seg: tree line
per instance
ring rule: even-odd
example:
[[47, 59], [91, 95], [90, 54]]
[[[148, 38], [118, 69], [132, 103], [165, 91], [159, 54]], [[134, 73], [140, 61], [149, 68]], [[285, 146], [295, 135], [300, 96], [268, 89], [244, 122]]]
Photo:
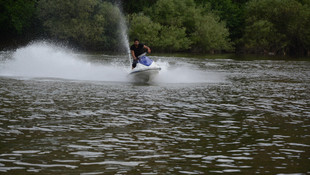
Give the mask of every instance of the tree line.
[[0, 1], [0, 27], [1, 47], [28, 42], [34, 39], [41, 39], [46, 38], [69, 43], [79, 48], [87, 50], [119, 51], [124, 49], [120, 41], [122, 36], [119, 21], [124, 17], [128, 27], [129, 39], [139, 38], [143, 42], [159, 52], [185, 52], [212, 53], [231, 52], [288, 55], [310, 55], [310, 0], [187, 0], [133, 0], [129, 1], [123, 0], [12, 0]]

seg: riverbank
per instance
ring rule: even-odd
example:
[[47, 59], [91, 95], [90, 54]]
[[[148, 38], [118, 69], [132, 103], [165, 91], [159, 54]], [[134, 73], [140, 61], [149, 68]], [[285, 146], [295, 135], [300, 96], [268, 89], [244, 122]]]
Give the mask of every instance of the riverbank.
[[195, 58], [199, 58], [218, 59], [223, 59], [242, 60], [249, 60], [247, 61], [256, 60], [291, 60], [306, 61], [310, 61], [310, 57], [305, 56], [301, 57], [293, 56], [270, 55], [256, 54], [239, 54], [233, 53], [209, 54], [189, 53], [153, 53], [149, 55], [152, 56], [157, 56], [176, 57]]
[[[306, 61], [310, 61], [310, 56], [291, 56], [275, 55], [253, 54], [239, 54], [231, 52], [232, 53], [218, 53], [212, 54], [208, 53], [178, 52], [158, 52], [153, 50], [152, 53], [148, 54], [149, 56], [162, 57], [176, 57], [191, 58], [206, 59], [204, 58], [211, 59], [221, 59], [244, 60], [249, 60], [247, 61], [256, 60], [287, 60]], [[20, 48], [24, 48], [31, 45], [35, 44], [51, 46], [55, 46], [61, 48], [65, 48], [72, 52], [85, 54], [90, 55], [126, 55], [127, 57], [126, 51], [94, 51], [86, 49], [82, 49], [68, 43], [51, 40], [38, 40], [28, 41], [24, 40], [20, 42], [17, 40], [13, 40], [5, 46], [0, 44], [0, 51], [12, 51]]]

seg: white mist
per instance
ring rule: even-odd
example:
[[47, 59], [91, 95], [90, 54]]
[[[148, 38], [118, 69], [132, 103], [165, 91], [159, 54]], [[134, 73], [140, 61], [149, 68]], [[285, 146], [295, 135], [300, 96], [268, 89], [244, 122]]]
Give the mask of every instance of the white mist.
[[33, 77], [56, 78], [83, 80], [112, 81], [126, 81], [126, 77], [127, 73], [123, 66], [118, 66], [110, 64], [108, 65], [102, 65], [97, 63], [93, 63], [83, 60], [79, 55], [75, 54], [69, 50], [65, 49], [49, 43], [43, 42], [36, 42], [25, 47], [17, 49], [12, 55], [11, 60], [5, 63], [0, 71], [0, 75], [5, 76]]

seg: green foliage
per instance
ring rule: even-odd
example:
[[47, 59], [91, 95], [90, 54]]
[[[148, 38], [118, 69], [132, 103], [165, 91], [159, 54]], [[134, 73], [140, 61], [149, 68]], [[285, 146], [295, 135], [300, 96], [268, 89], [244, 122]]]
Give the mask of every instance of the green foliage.
[[144, 43], [152, 47], [160, 47], [159, 44], [159, 34], [161, 30], [162, 26], [158, 23], [153, 22], [150, 18], [150, 17], [145, 16], [142, 14], [134, 14], [130, 16], [130, 22], [129, 35], [131, 42], [134, 38], [138, 38], [142, 40], [143, 42]]
[[131, 41], [135, 38], [140, 38], [143, 42], [144, 43], [150, 46], [159, 50], [174, 51], [182, 50], [187, 49], [189, 48], [190, 42], [188, 38], [186, 38], [185, 29], [186, 28], [179, 28], [172, 26], [164, 26], [158, 23], [154, 22], [148, 17], [142, 14], [133, 14], [130, 18], [130, 27], [129, 34]]
[[246, 31], [246, 33], [244, 37], [247, 39], [245, 43], [247, 48], [255, 50], [257, 52], [266, 52], [271, 51], [276, 52], [280, 50], [285, 48], [287, 45], [285, 35], [283, 35], [278, 32], [277, 31], [272, 23], [266, 20], [258, 20], [260, 21], [255, 21], [251, 26], [247, 26]]
[[[152, 41], [152, 47], [156, 46], [159, 50], [166, 51], [182, 51], [190, 49], [193, 51], [198, 51], [207, 52], [217, 50], [227, 50], [232, 48], [228, 38], [229, 33], [224, 23], [219, 22], [219, 18], [217, 17], [209, 11], [207, 12], [201, 7], [196, 6], [194, 0], [159, 0], [150, 8], [145, 10], [145, 14], [149, 14], [150, 17], [146, 17], [148, 21], [147, 25], [152, 27], [143, 27], [142, 20], [131, 21], [130, 31], [133, 33], [150, 33], [153, 31], [158, 34]], [[156, 24], [156, 25], [161, 27], [155, 28], [151, 26]], [[143, 38], [148, 36], [141, 35], [138, 37]], [[136, 25], [141, 26], [137, 29]]]
[[121, 15], [122, 15], [118, 7], [110, 3], [104, 2], [105, 3], [100, 3], [98, 10], [98, 14], [96, 15], [102, 14], [102, 18], [104, 18], [103, 29], [104, 27], [103, 33], [100, 35], [102, 39], [102, 43], [101, 41], [102, 47], [103, 48], [107, 50], [121, 50], [123, 46], [119, 44], [121, 40], [121, 32], [120, 25]]
[[119, 22], [121, 13], [117, 7], [108, 2], [102, 2], [99, 0], [79, 0], [75, 1], [67, 0], [55, 0], [51, 1], [47, 0], [41, 0], [38, 5], [38, 16], [43, 22], [43, 24], [52, 36], [58, 39], [64, 40], [68, 40], [84, 48], [92, 48], [93, 50], [106, 49], [117, 49], [118, 45], [118, 41], [120, 34], [119, 27]]
[[152, 7], [149, 11], [150, 16], [154, 19], [154, 21], [158, 22], [163, 25], [181, 27], [183, 26], [190, 21], [192, 21], [193, 16], [194, 18], [196, 7], [195, 9], [195, 4], [193, 0], [158, 0]]
[[[244, 12], [245, 3], [249, 1], [250, 0], [199, 0], [195, 0], [198, 4], [206, 6], [210, 6], [213, 12], [219, 16], [221, 20], [225, 22], [228, 29], [229, 29], [230, 35], [230, 39], [236, 42], [237, 41], [242, 37], [244, 28], [244, 23], [245, 19]], [[207, 10], [209, 9], [203, 8]]]
[[180, 28], [173, 26], [163, 26], [161, 32], [161, 34], [159, 42], [160, 47], [167, 51], [174, 51], [185, 50], [189, 48], [191, 44], [191, 41], [186, 37], [185, 28]]
[[129, 0], [131, 1], [127, 0], [123, 0], [122, 3], [124, 11], [128, 14], [138, 13], [142, 11], [146, 8], [152, 7], [151, 6], [155, 3], [156, 3], [157, 0]]
[[134, 0], [128, 1], [122, 0], [4, 0], [0, 4], [0, 34], [1, 38], [0, 45], [15, 40], [11, 38], [21, 39], [36, 37], [36, 32], [44, 30], [45, 36], [75, 44], [81, 48], [92, 50], [104, 50], [115, 51], [124, 49], [120, 42], [122, 35], [119, 22], [123, 17], [117, 4], [122, 4], [128, 17], [130, 39], [139, 38], [144, 43], [158, 51], [170, 52], [175, 51], [214, 52], [226, 50], [231, 51], [242, 47], [246, 51], [259, 52], [289, 53], [293, 55], [307, 53], [310, 49], [310, 0], [191, 0]]
[[245, 43], [246, 48], [252, 49], [255, 48], [259, 50], [263, 50], [276, 53], [280, 51], [284, 52], [288, 51], [291, 53], [296, 54], [305, 52], [305, 50], [309, 49], [309, 38], [310, 18], [309, 7], [308, 5], [304, 5], [295, 0], [253, 0], [248, 3], [246, 10], [247, 17], [246, 21], [246, 25], [245, 34], [243, 38]]
[[211, 14], [207, 15], [205, 15], [196, 20], [196, 24], [195, 31], [192, 35], [192, 41], [194, 41], [195, 45], [196, 48], [200, 51], [209, 51], [213, 52], [217, 50], [221, 51], [222, 50], [231, 50], [232, 46], [228, 39], [229, 33], [227, 28], [226, 30], [224, 23], [220, 23], [217, 18], [216, 18]]
[[1, 9], [0, 18], [0, 23], [1, 27], [0, 32], [3, 33], [15, 33], [19, 35], [21, 35], [25, 30], [29, 28], [32, 22], [34, 14], [35, 14], [35, 0], [2, 0], [4, 1], [0, 1], [0, 11]]

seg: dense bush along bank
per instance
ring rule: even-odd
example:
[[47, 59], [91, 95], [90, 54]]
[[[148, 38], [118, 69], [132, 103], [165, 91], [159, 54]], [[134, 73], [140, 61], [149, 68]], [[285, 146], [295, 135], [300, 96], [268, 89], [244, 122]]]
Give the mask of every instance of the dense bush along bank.
[[2, 48], [13, 45], [23, 44], [37, 38], [51, 39], [63, 42], [67, 42], [81, 49], [93, 51], [121, 51], [125, 49], [121, 42], [121, 30], [119, 22], [123, 13], [128, 27], [128, 32], [130, 40], [138, 38], [144, 43], [152, 47], [157, 52], [184, 52], [207, 53], [233, 52], [244, 53], [256, 53], [276, 55], [309, 55], [310, 51], [310, 0], [225, 0], [221, 1], [215, 0], [135, 0], [129, 1], [99, 0], [7, 0], [0, 2], [0, 35], [1, 39], [0, 44]]

